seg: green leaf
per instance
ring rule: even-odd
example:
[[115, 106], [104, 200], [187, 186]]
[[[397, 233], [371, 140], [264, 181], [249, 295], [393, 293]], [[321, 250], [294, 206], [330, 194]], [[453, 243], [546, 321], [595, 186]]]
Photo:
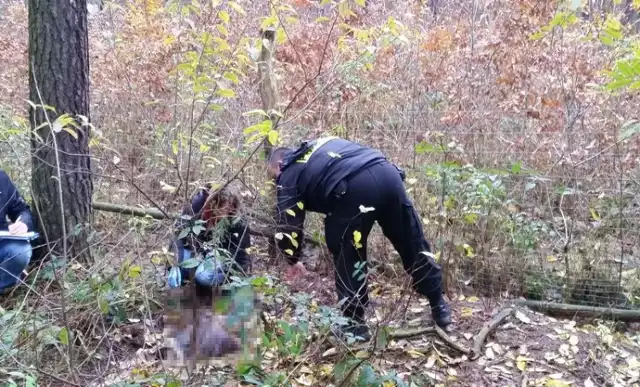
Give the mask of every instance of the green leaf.
[[276, 145], [278, 138], [278, 132], [274, 130], [271, 130], [268, 134], [268, 140], [271, 145]]
[[219, 17], [223, 22], [228, 23], [229, 23], [230, 19], [228, 12], [221, 10], [218, 14]]
[[269, 116], [264, 110], [260, 109], [254, 109], [241, 114], [245, 117], [255, 115], [261, 115], [265, 117], [265, 118], [269, 118]]
[[297, 205], [300, 210], [304, 210], [304, 204], [301, 202], [297, 202]]
[[234, 90], [225, 88], [219, 88], [216, 93], [219, 96], [225, 98], [232, 98], [236, 96], [236, 94]]
[[293, 250], [289, 249], [286, 249], [285, 252], [286, 253], [292, 256], [293, 256], [294, 253]]
[[354, 0], [354, 1], [357, 5], [361, 7], [365, 7], [366, 3], [365, 5], [365, 0]]
[[62, 328], [59, 333], [58, 336], [59, 339], [62, 344], [68, 346], [69, 344], [69, 336], [67, 328], [65, 327], [66, 328]]
[[272, 126], [272, 122], [269, 120], [265, 120], [260, 123], [255, 125], [250, 126], [244, 129], [244, 134], [249, 134], [257, 131], [261, 134], [266, 134], [270, 131]]
[[322, 16], [315, 19], [316, 24], [317, 23], [321, 23], [330, 21], [330, 19], [328, 17]]
[[134, 266], [130, 266], [128, 272], [128, 276], [133, 279], [139, 277], [142, 271], [142, 269], [140, 266], [136, 265]]
[[353, 238], [355, 246], [357, 249], [362, 248], [362, 244], [360, 243], [362, 236], [360, 231], [356, 230], [354, 231], [353, 232]]
[[229, 1], [227, 4], [236, 12], [241, 15], [245, 15], [246, 13], [243, 8], [234, 1]]
[[285, 234], [291, 242], [294, 247], [297, 248], [299, 246], [297, 241], [296, 241], [295, 237], [291, 236], [292, 235]]
[[225, 37], [229, 35], [229, 33], [227, 29], [224, 25], [220, 24], [218, 24], [217, 26], [216, 24], [216, 28], [222, 35], [226, 36]]
[[223, 77], [227, 79], [236, 84], [240, 82], [239, 81], [238, 75], [232, 72], [228, 71], [223, 74]]
[[187, 269], [194, 268], [198, 266], [199, 266], [200, 262], [197, 258], [192, 258], [182, 262], [180, 266]]
[[287, 209], [285, 212], [290, 215], [295, 217], [296, 216], [295, 212], [291, 209]]
[[107, 301], [103, 298], [99, 298], [98, 303], [99, 308], [101, 312], [101, 313], [106, 315], [109, 311], [109, 305]]
[[516, 162], [518, 163], [513, 164], [511, 168], [512, 173], [515, 174], [519, 174], [521, 170], [521, 162]]
[[63, 130], [68, 133], [77, 140], [78, 138], [78, 137], [77, 133], [73, 130], [69, 128], [65, 127]]

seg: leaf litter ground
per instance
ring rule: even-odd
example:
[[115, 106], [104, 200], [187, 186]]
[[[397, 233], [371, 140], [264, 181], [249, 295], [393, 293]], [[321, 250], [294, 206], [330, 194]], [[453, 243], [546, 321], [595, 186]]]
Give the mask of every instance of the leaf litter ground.
[[[639, 385], [640, 371], [640, 338], [636, 326], [628, 325], [623, 327], [609, 322], [581, 323], [553, 318], [524, 308], [517, 309], [488, 336], [483, 345], [479, 359], [472, 361], [465, 355], [453, 349], [436, 335], [424, 335], [388, 341], [385, 348], [376, 350], [368, 360], [380, 374], [393, 370], [413, 386], [428, 385], [503, 386], [616, 386]], [[274, 351], [268, 351], [264, 354], [261, 366], [265, 372], [279, 371], [289, 375], [288, 381], [295, 386], [338, 385], [340, 381], [331, 380], [336, 363], [349, 352], [357, 358], [368, 356], [370, 349], [358, 346], [351, 350], [332, 339], [310, 344], [304, 354], [294, 363], [282, 358]], [[372, 326], [382, 321], [393, 329], [414, 329], [433, 325], [428, 303], [415, 295], [407, 296], [401, 285], [380, 277], [373, 280], [370, 287], [372, 301], [368, 311], [368, 319]], [[147, 319], [116, 330], [121, 342], [136, 351], [127, 358], [116, 362], [118, 371], [109, 378], [111, 383], [125, 380], [133, 382], [164, 371], [156, 353], [163, 342], [162, 333], [154, 329], [154, 324]], [[479, 330], [503, 307], [473, 296], [460, 296], [451, 302], [456, 327], [449, 333], [451, 340], [470, 349]], [[183, 370], [180, 378], [189, 385], [198, 385], [208, 379], [208, 385], [242, 385], [235, 375], [235, 362], [239, 358], [232, 356], [198, 370], [189, 377]], [[288, 284], [289, 292], [309, 293], [313, 300], [312, 305], [335, 305], [333, 274], [321, 270], [312, 274], [306, 280]]]

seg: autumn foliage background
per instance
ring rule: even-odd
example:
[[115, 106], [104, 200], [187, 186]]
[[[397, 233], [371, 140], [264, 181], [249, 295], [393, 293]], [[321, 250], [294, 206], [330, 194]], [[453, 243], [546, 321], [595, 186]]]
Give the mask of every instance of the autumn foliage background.
[[[624, 26], [594, 12], [589, 19], [557, 15], [568, 6], [554, 1], [407, 1], [350, 2], [286, 1], [228, 1], [168, 3], [136, 0], [112, 3], [90, 18], [91, 120], [97, 129], [92, 140], [95, 200], [176, 211], [202, 182], [222, 183], [235, 174], [259, 144], [260, 114], [259, 76], [255, 62], [260, 51], [260, 28], [274, 27], [277, 32], [276, 65], [281, 118], [278, 141], [291, 147], [301, 140], [323, 134], [339, 135], [379, 148], [408, 172], [408, 185], [438, 259], [445, 270], [447, 294], [453, 301], [482, 295], [487, 308], [502, 297], [522, 297], [602, 306], [631, 307], [639, 301], [638, 272], [640, 200], [638, 194], [639, 136], [621, 140], [621, 135], [637, 124], [638, 98], [634, 90], [610, 91], [603, 88], [612, 81], [607, 72], [620, 57], [620, 47]], [[0, 84], [2, 164], [28, 196], [29, 148], [25, 116], [27, 95], [27, 11], [22, 1], [0, 1]], [[141, 271], [157, 289], [161, 284], [163, 249], [172, 230], [169, 224], [96, 212], [95, 247], [100, 268], [118, 264]], [[269, 191], [257, 153], [241, 173], [251, 214], [268, 215]], [[368, 250], [377, 275], [391, 275], [398, 284], [406, 280], [391, 245], [375, 229]], [[334, 304], [329, 270], [308, 289]], [[265, 254], [264, 240], [255, 238], [261, 269], [277, 272], [281, 264]], [[322, 219], [313, 216], [307, 221], [311, 236], [322, 240]], [[330, 267], [325, 251], [316, 259]], [[476, 312], [457, 309], [460, 319]], [[436, 14], [429, 5], [438, 4]]]

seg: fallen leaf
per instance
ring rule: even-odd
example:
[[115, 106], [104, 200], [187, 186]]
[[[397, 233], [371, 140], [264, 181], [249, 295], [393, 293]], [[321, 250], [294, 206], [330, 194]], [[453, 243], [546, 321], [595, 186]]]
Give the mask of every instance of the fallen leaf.
[[365, 213], [370, 212], [375, 210], [375, 208], [373, 207], [366, 207], [360, 204], [359, 209], [361, 213]]
[[521, 312], [520, 311], [516, 311], [515, 315], [517, 319], [526, 324], [531, 324], [531, 320], [525, 315]]
[[334, 355], [338, 352], [336, 348], [331, 348], [327, 350], [322, 354], [322, 357], [325, 357]]
[[464, 307], [462, 308], [461, 317], [467, 318], [472, 316], [474, 311], [473, 310], [473, 309], [466, 307]]
[[527, 365], [527, 361], [533, 360], [525, 357], [519, 356], [518, 356], [516, 360], [516, 365], [519, 370], [523, 372], [525, 371]]
[[[422, 353], [418, 351], [414, 350], [407, 350], [409, 351], [405, 351], [413, 358], [425, 357], [426, 356]], [[356, 356], [357, 358], [357, 353]]]
[[491, 360], [495, 359], [495, 355], [492, 349], [491, 348], [487, 348], [485, 352], [485, 357], [490, 360]]
[[575, 346], [579, 343], [579, 339], [578, 336], [572, 335], [569, 339], [569, 343], [573, 346]]
[[294, 380], [296, 380], [296, 381], [302, 385], [307, 386], [311, 386], [315, 384], [315, 379], [310, 375], [302, 375]]

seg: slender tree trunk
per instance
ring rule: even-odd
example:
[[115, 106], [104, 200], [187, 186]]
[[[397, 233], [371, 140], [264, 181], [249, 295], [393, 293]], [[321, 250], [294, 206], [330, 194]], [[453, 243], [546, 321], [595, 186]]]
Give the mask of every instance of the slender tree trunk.
[[[29, 63], [30, 71], [29, 82], [31, 106], [29, 110], [31, 127], [32, 169], [32, 190], [36, 212], [40, 218], [38, 223], [42, 241], [48, 243], [46, 250], [57, 256], [87, 262], [92, 259], [87, 239], [93, 189], [89, 148], [90, 128], [81, 122], [89, 120], [89, 72], [87, 6], [86, 0], [28, 0], [29, 20]], [[77, 127], [67, 126], [61, 131], [58, 118], [66, 113], [77, 123]]]

